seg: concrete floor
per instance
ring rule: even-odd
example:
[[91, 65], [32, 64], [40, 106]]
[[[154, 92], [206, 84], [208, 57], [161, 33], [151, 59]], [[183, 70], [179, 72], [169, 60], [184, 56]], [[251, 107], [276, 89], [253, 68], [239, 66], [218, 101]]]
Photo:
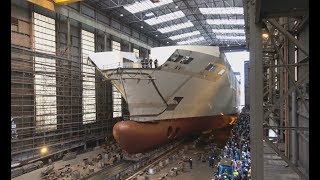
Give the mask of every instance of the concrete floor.
[[[188, 144], [188, 150], [185, 151], [184, 156], [193, 158], [193, 169], [190, 169], [188, 162], [185, 162], [185, 168], [183, 172], [179, 172], [178, 176], [172, 177], [171, 179], [191, 180], [198, 179], [213, 179], [213, 168], [209, 167], [208, 161], [204, 162], [198, 160], [198, 153], [205, 150], [200, 148], [195, 148]], [[74, 159], [67, 161], [60, 160], [53, 163], [54, 165], [54, 169], [56, 170], [60, 168], [65, 167], [65, 165], [70, 164], [72, 170], [76, 169], [76, 166], [81, 163], [84, 158], [91, 158], [96, 156], [100, 153], [103, 154], [104, 149], [99, 147], [92, 151], [77, 155], [78, 156]], [[17, 177], [13, 178], [13, 180], [40, 180], [41, 178], [40, 174], [47, 166], [45, 165], [44, 167]], [[169, 164], [160, 171], [153, 175], [145, 175], [152, 179], [158, 179], [165, 174], [169, 172], [170, 169], [178, 165], [179, 160], [171, 160]], [[230, 128], [226, 130], [228, 131], [224, 130], [215, 132], [215, 139], [218, 147], [223, 147], [228, 137]], [[95, 167], [95, 172], [101, 169]], [[176, 159], [180, 159], [180, 157]]]
[[[197, 180], [195, 179], [202, 180], [208, 180], [213, 179], [213, 168], [209, 167], [209, 166], [208, 162], [202, 162], [201, 160], [197, 160], [197, 156], [195, 155], [196, 151], [188, 151], [185, 155], [192, 158], [193, 162], [192, 169], [190, 169], [189, 163], [185, 163], [185, 167], [183, 171], [179, 171], [177, 175], [178, 176], [170, 177], [169, 178], [168, 175], [166, 179], [171, 180], [169, 179], [182, 180]], [[178, 167], [178, 161], [174, 161], [176, 162], [171, 163], [164, 168], [160, 171], [153, 175], [146, 175], [146, 178], [147, 176], [149, 180], [157, 180], [164, 176], [169, 172], [171, 168]]]
[[284, 167], [288, 164], [283, 160], [282, 160], [280, 156], [278, 156], [272, 148], [270, 148], [264, 141], [264, 180], [300, 180], [300, 179], [297, 173], [296, 173], [289, 167]]
[[[208, 157], [208, 151], [212, 151], [214, 147], [209, 147], [213, 144], [208, 144], [202, 147], [194, 147], [192, 142], [189, 144], [185, 146], [189, 147], [184, 151], [183, 156], [192, 158], [192, 170], [190, 167], [189, 163], [185, 161], [185, 167], [183, 171], [178, 171], [177, 175], [172, 177], [168, 176], [165, 178], [168, 180], [205, 180], [209, 180], [214, 179], [214, 174], [215, 168], [209, 167], [209, 163], [207, 159]], [[181, 157], [177, 157], [176, 159], [171, 159], [169, 164], [153, 175], [142, 175], [148, 177], [148, 180], [157, 180], [169, 173], [171, 169], [179, 166], [178, 163], [181, 162]], [[217, 148], [222, 148], [226, 143], [230, 134], [231, 127], [218, 130], [213, 133], [213, 137], [214, 137], [213, 141]], [[206, 159], [205, 163], [199, 159], [199, 155], [197, 155], [202, 153]], [[221, 150], [216, 150], [218, 151], [212, 152], [215, 154], [219, 154]], [[214, 166], [218, 163], [216, 160]]]
[[[175, 177], [166, 176], [168, 180], [172, 179], [177, 180], [209, 180], [214, 179], [214, 169], [211, 167], [209, 167], [208, 161], [204, 162], [198, 159], [198, 154], [203, 153], [207, 146], [200, 148], [196, 148], [189, 144], [187, 149], [184, 151], [183, 156], [190, 157], [193, 159], [193, 164], [191, 169], [188, 162], [185, 162], [185, 167], [183, 171], [179, 171]], [[285, 167], [286, 163], [264, 142], [264, 180], [300, 180], [299, 176], [289, 167]], [[75, 166], [81, 163], [84, 158], [92, 158], [98, 154], [103, 152], [104, 148], [96, 148], [92, 151], [88, 152], [79, 155], [74, 159], [67, 161], [61, 160], [53, 163], [56, 170], [68, 164], [71, 164], [71, 166]], [[173, 168], [178, 166], [178, 162], [181, 162], [181, 157], [177, 157], [170, 160], [169, 164], [164, 167], [158, 172], [152, 175], [148, 175], [144, 174], [149, 180], [157, 180], [166, 175]], [[214, 142], [218, 144], [216, 145], [220, 148], [224, 146], [226, 142], [229, 135], [229, 129], [215, 132], [214, 137]], [[40, 174], [47, 166], [39, 169], [22, 175], [12, 179], [14, 180], [40, 180]], [[99, 170], [100, 169], [95, 169], [95, 172]], [[219, 162], [215, 161], [215, 165]]]
[[[104, 149], [100, 147], [97, 147], [93, 150], [82, 154], [76, 155], [78, 156], [74, 159], [68, 160], [69, 161], [58, 160], [60, 161], [53, 162], [54, 168], [56, 170], [60, 168], [65, 167], [65, 165], [69, 164], [71, 165], [71, 169], [76, 169], [76, 167], [75, 166], [79, 164], [83, 161], [84, 158], [91, 158], [98, 155], [99, 153], [103, 154]], [[47, 168], [46, 164], [45, 166], [39, 169], [29, 172], [17, 177], [13, 178], [13, 180], [40, 180], [41, 178], [40, 176], [41, 172]], [[95, 171], [98, 171], [99, 169], [95, 167]]]

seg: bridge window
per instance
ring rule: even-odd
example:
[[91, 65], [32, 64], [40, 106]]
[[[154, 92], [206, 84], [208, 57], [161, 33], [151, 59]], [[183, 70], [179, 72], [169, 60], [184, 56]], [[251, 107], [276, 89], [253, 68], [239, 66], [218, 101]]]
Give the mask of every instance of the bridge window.
[[174, 59], [173, 60], [174, 62], [178, 62], [184, 57], [180, 55], [179, 55]]
[[194, 59], [191, 57], [187, 56], [179, 63], [184, 64], [188, 64]]
[[216, 69], [216, 66], [210, 63], [209, 63], [205, 69], [205, 70], [210, 71], [212, 71]]
[[225, 72], [225, 69], [221, 69], [218, 74], [221, 75]]

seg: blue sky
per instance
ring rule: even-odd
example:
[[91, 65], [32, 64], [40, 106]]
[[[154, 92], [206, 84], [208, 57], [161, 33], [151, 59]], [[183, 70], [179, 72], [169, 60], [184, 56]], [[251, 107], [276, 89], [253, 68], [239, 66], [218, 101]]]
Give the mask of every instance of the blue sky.
[[226, 56], [228, 61], [232, 68], [234, 72], [240, 72], [240, 76], [238, 80], [240, 79], [241, 84], [240, 91], [241, 89], [240, 105], [244, 105], [244, 61], [248, 61], [249, 59], [249, 52], [247, 51], [240, 51], [238, 52], [229, 52], [225, 53]]

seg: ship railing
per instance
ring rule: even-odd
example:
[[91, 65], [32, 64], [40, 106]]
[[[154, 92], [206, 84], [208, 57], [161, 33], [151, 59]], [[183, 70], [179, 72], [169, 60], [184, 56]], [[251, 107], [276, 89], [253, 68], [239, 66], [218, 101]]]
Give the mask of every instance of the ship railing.
[[150, 72], [147, 73], [144, 68], [135, 68], [125, 69], [121, 69], [121, 67], [118, 67], [118, 69], [113, 69], [108, 72], [104, 72], [104, 75], [108, 77], [109, 77], [110, 80], [119, 80], [120, 75], [122, 79], [131, 79], [148, 80], [156, 80], [155, 76], [153, 75], [155, 70], [156, 69], [150, 69]]
[[130, 115], [123, 115], [122, 118], [123, 116], [123, 120], [130, 120]]
[[142, 68], [142, 64], [139, 62], [123, 62], [122, 67], [120, 63], [121, 62], [115, 62], [117, 63], [112, 63], [107, 65], [103, 65], [102, 68], [103, 70], [107, 70], [121, 68]]
[[120, 68], [120, 62], [116, 62], [118, 63], [112, 63], [107, 65], [103, 65], [103, 70], [114, 69], [118, 68], [119, 66]]

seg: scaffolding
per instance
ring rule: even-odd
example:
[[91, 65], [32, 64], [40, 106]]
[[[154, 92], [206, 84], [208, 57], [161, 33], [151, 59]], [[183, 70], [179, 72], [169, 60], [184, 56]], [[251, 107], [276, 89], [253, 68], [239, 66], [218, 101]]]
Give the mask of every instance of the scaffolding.
[[[66, 151], [76, 148], [85, 148], [90, 144], [97, 144], [112, 134], [112, 127], [116, 122], [112, 117], [112, 90], [110, 81], [105, 81], [101, 74], [95, 68], [91, 63], [85, 63], [85, 66], [91, 70], [84, 74], [83, 71], [84, 64], [80, 56], [74, 56], [70, 54], [72, 46], [70, 42], [70, 30], [65, 34], [69, 37], [65, 46], [60, 42], [55, 40], [60, 38], [48, 35], [50, 29], [53, 35], [61, 33], [58, 25], [61, 21], [52, 24], [51, 18], [45, 17], [34, 13], [32, 22], [30, 23], [31, 31], [24, 36], [30, 40], [30, 44], [22, 44], [23, 39], [20, 41], [14, 38], [20, 38], [21, 31], [19, 30], [21, 23], [16, 24], [17, 28], [12, 28], [11, 61], [11, 121], [12, 125], [11, 154], [12, 162], [31, 162], [41, 158], [49, 157], [53, 159], [58, 158]], [[83, 109], [83, 97], [89, 98], [87, 94], [83, 94], [83, 82], [90, 83], [90, 89], [95, 94], [88, 94], [95, 99], [93, 103], [90, 99], [91, 106], [86, 106], [85, 112]], [[41, 20], [51, 22], [51, 24], [40, 27], [42, 33], [37, 33], [37, 22], [35, 22], [36, 16]], [[84, 121], [84, 116], [86, 112], [95, 114], [88, 119], [92, 120], [87, 125]], [[42, 147], [47, 147], [49, 151], [46, 155], [39, 152]], [[57, 47], [47, 48], [48, 44], [57, 44]], [[62, 52], [54, 50], [65, 48]], [[65, 23], [69, 24], [69, 19], [66, 19]], [[25, 20], [17, 19], [19, 23]], [[92, 96], [100, 96], [96, 98]]]
[[[299, 175], [301, 179], [309, 179], [309, 159], [308, 155], [309, 141], [309, 67], [309, 51], [306, 45], [309, 41], [308, 30], [309, 10], [306, 2], [297, 0], [289, 3], [279, 4], [278, 11], [274, 11], [267, 8], [276, 6], [275, 2], [261, 1], [245, 1], [245, 11], [249, 12], [246, 20], [248, 25], [250, 57], [250, 114], [252, 119], [251, 124], [252, 160], [252, 179], [264, 179], [263, 152], [263, 141], [267, 144]], [[297, 8], [299, 3], [300, 7], [295, 11], [290, 11]]]
[[[114, 87], [116, 86], [112, 86], [112, 90], [113, 104], [113, 117], [121, 117], [122, 115], [122, 98], [120, 92]], [[116, 41], [111, 41], [112, 51], [121, 51], [121, 43], [120, 43]], [[115, 65], [118, 67], [119, 67], [119, 65]]]

